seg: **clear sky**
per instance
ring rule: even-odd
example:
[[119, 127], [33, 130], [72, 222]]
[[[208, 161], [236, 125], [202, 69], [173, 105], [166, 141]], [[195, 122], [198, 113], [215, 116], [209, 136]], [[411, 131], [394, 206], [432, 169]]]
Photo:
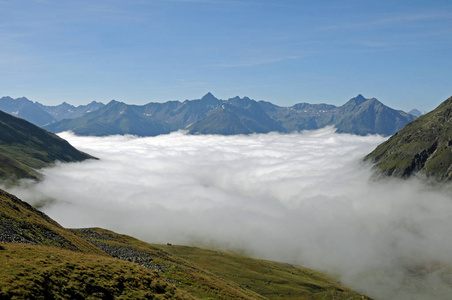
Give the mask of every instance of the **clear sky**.
[[452, 95], [452, 1], [386, 0], [347, 1], [261, 0], [82, 0], [72, 1], [49, 0], [0, 0], [0, 96], [25, 97], [51, 106], [66, 101], [74, 105], [85, 104], [93, 100], [107, 102], [113, 99], [136, 104], [174, 100], [198, 99], [208, 92], [212, 92], [217, 98], [226, 99], [239, 95], [287, 106], [300, 102], [341, 104], [360, 93], [367, 98], [375, 97], [392, 108], [430, 110]]

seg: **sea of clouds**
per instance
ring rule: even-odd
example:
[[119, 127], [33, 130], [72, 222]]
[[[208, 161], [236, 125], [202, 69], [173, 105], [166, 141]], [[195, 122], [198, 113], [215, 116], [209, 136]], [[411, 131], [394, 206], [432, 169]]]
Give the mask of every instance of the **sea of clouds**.
[[386, 138], [379, 136], [359, 136], [334, 133], [333, 127], [293, 134], [258, 134], [247, 136], [187, 135], [182, 132], [143, 138], [131, 136], [79, 137], [67, 132], [59, 134], [77, 148], [99, 158], [80, 163], [62, 164], [43, 170], [46, 179], [37, 184], [24, 182], [23, 187], [8, 190], [32, 204], [39, 205], [43, 211], [66, 227], [102, 227], [133, 236], [151, 243], [185, 244], [221, 249], [232, 249], [250, 256], [298, 264], [339, 276], [344, 284], [378, 299], [447, 299], [452, 293], [452, 274], [448, 268], [452, 263], [452, 198], [450, 192], [429, 187], [416, 179], [408, 181], [372, 181], [370, 166], [362, 162], [362, 158]]

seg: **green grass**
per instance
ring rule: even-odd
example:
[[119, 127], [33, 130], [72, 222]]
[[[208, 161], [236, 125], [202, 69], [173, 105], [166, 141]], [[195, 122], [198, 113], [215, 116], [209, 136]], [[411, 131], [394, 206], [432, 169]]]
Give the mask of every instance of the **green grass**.
[[[10, 194], [0, 190], [0, 234], [12, 236], [14, 241], [36, 244], [46, 246], [51, 246], [86, 253], [102, 255], [106, 255], [104, 252], [83, 239], [78, 237], [61, 226], [56, 222], [38, 210]], [[6, 241], [5, 236], [0, 236], [0, 241]]]
[[363, 299], [360, 295], [342, 286], [332, 277], [300, 267], [196, 248], [177, 246], [151, 245], [135, 238], [99, 228], [75, 229], [67, 230], [38, 210], [10, 194], [0, 190], [0, 244], [0, 281], [0, 299], [191, 299], [278, 299], [282, 297], [290, 299]]
[[16, 244], [4, 244], [0, 253], [0, 299], [193, 299], [187, 293], [166, 282], [154, 272], [135, 264], [104, 256], [84, 254], [56, 248]]
[[181, 246], [155, 245], [159, 248], [197, 264], [214, 273], [237, 283], [269, 299], [369, 299], [341, 285], [338, 280], [330, 276], [305, 268], [293, 265], [258, 259], [249, 258], [241, 255], [197, 248], [193, 247]]
[[231, 280], [229, 280], [220, 275], [201, 267], [195, 263], [172, 254], [159, 248], [129, 236], [117, 234], [111, 231], [99, 228], [91, 228], [87, 229], [72, 229], [71, 231], [93, 243], [101, 247], [112, 246], [117, 247], [117, 249], [132, 249], [141, 253], [141, 256], [145, 256], [149, 259], [152, 259], [152, 263], [156, 265], [160, 271], [160, 276], [173, 283], [179, 288], [187, 292], [194, 297], [201, 299], [265, 299], [264, 297]]

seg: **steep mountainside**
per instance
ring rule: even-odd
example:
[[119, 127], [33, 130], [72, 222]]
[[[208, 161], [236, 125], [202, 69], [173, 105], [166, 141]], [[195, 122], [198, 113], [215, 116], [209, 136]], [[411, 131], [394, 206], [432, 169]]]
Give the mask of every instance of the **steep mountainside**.
[[50, 114], [44, 110], [38, 105], [24, 97], [22, 98], [13, 99], [9, 97], [2, 97], [0, 100], [0, 110], [7, 113], [26, 120], [38, 126], [43, 126], [51, 123], [57, 120]]
[[361, 95], [356, 96], [358, 97], [352, 99], [338, 109], [332, 121], [336, 128], [338, 133], [351, 133], [359, 135], [376, 134], [387, 136], [391, 135], [403, 128], [407, 124], [415, 119], [415, 116], [406, 113], [402, 111], [397, 111], [386, 106], [374, 98], [366, 99]]
[[[265, 101], [257, 102], [246, 97], [242, 98], [237, 97], [226, 100], [219, 100], [209, 93], [199, 100], [173, 101], [162, 103], [150, 103], [142, 106], [125, 104], [114, 101], [95, 111], [72, 120], [63, 120], [43, 127], [53, 132], [71, 130], [77, 134], [82, 135], [134, 134], [142, 136], [152, 136], [182, 129], [186, 129], [192, 134], [220, 134], [224, 135], [275, 132], [290, 132], [322, 128], [326, 126], [336, 126], [338, 132], [362, 135], [372, 134], [391, 135], [398, 131], [405, 125], [415, 119], [415, 116], [391, 109], [375, 99], [366, 99], [360, 94], [339, 108], [333, 105], [300, 103], [290, 107], [281, 107]], [[121, 109], [116, 108], [121, 105]]]
[[438, 180], [443, 181], [452, 179], [452, 97], [445, 101], [434, 110], [427, 114], [420, 117], [405, 127], [394, 135], [387, 141], [378, 146], [373, 152], [366, 156], [365, 160], [376, 164], [374, 167], [378, 174], [403, 178], [409, 177], [419, 172], [420, 173]]
[[323, 104], [318, 104], [300, 103], [290, 107], [281, 107], [268, 102], [260, 101], [259, 103], [266, 113], [272, 118], [280, 123], [284, 128], [288, 132], [319, 129], [329, 125], [331, 125], [332, 118], [337, 109], [337, 107], [333, 105]]
[[0, 160], [3, 164], [0, 164], [0, 178], [5, 179], [9, 177], [17, 178], [24, 177], [36, 178], [38, 173], [32, 170], [33, 169], [45, 167], [56, 161], [69, 162], [80, 161], [94, 157], [79, 151], [73, 147], [66, 141], [53, 134], [42, 129], [24, 120], [0, 111]]
[[[338, 284], [334, 278], [314, 271], [290, 265], [258, 260], [230, 254], [215, 252], [195, 248], [174, 246], [176, 251], [188, 259], [182, 258], [165, 250], [173, 246], [154, 246], [128, 236], [97, 228], [67, 230], [44, 214], [13, 196], [0, 190], [0, 299], [197, 299], [280, 299], [280, 294], [286, 291], [287, 298], [298, 299], [324, 299], [332, 296], [350, 299], [368, 299]], [[205, 268], [200, 256], [213, 263], [220, 260], [224, 266], [223, 270]], [[229, 275], [232, 271], [242, 270], [239, 278]], [[270, 269], [276, 272], [269, 273]]]
[[263, 133], [267, 133], [272, 131], [285, 132], [285, 129], [277, 122], [266, 114], [257, 102], [246, 97], [242, 99], [238, 97], [230, 99], [212, 112], [203, 119], [195, 123], [187, 128], [191, 134], [212, 134], [231, 135], [240, 134]]

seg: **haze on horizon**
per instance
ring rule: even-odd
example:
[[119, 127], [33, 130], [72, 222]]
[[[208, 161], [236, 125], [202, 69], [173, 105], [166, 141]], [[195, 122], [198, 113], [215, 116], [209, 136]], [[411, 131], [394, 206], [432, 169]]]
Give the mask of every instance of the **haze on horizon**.
[[83, 227], [98, 226], [136, 237], [151, 243], [172, 243], [237, 250], [247, 255], [297, 264], [340, 276], [342, 283], [378, 299], [446, 299], [452, 292], [450, 277], [452, 239], [449, 232], [452, 227], [452, 204], [449, 190], [433, 190], [418, 180], [374, 182], [370, 181], [370, 166], [363, 164], [361, 158], [386, 139], [380, 136], [359, 136], [334, 133], [334, 128], [328, 127], [320, 130], [289, 134], [275, 133], [231, 136], [209, 135], [187, 135], [182, 132], [144, 138], [131, 136], [79, 137], [67, 132], [59, 134], [77, 148], [100, 158], [80, 163], [62, 164], [43, 170], [46, 179], [37, 184], [24, 183], [24, 188], [7, 189], [29, 203], [40, 205], [41, 209], [65, 227]]
[[112, 99], [135, 104], [173, 100], [197, 99], [209, 91], [222, 100], [239, 95], [287, 106], [302, 102], [340, 105], [358, 94], [376, 98], [391, 107], [408, 111], [413, 108], [428, 112], [450, 96], [452, 5], [451, 1], [301, 1], [219, 0], [89, 1], [26, 0], [22, 1], [0, 1], [0, 96], [24, 97], [49, 105], [55, 105], [65, 101], [75, 105], [88, 103], [94, 100], [106, 103]]

